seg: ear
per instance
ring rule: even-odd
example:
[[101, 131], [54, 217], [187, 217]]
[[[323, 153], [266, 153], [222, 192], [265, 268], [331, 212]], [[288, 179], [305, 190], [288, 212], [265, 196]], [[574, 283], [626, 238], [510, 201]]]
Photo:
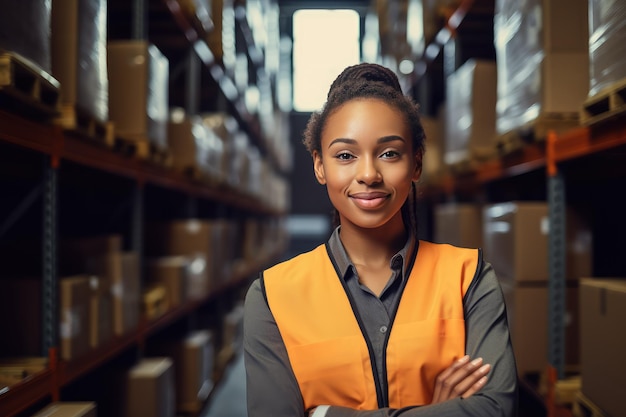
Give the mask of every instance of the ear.
[[415, 155], [415, 170], [412, 178], [414, 182], [416, 182], [420, 179], [422, 171], [422, 153], [419, 153]]
[[320, 184], [325, 185], [326, 183], [325, 175], [322, 160], [321, 154], [318, 151], [314, 150], [313, 153], [313, 158], [314, 172], [317, 180]]

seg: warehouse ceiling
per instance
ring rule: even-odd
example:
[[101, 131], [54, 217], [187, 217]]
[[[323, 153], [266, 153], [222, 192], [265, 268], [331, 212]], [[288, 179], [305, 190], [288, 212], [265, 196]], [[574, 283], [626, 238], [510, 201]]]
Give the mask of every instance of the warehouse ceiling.
[[[188, 102], [187, 64], [189, 59], [190, 43], [168, 8], [165, 0], [145, 0], [145, 21], [135, 20], [135, 2], [124, 0], [108, 0], [108, 37], [113, 40], [146, 37], [160, 49], [170, 61], [170, 73], [171, 77], [170, 100], [173, 105], [185, 107]], [[410, 83], [413, 87], [412, 94], [420, 102], [425, 113], [435, 115], [445, 96], [445, 73], [459, 66], [469, 58], [495, 60], [495, 53], [493, 45], [493, 30], [494, 0], [476, 0], [466, 3], [471, 4], [466, 15], [456, 31], [455, 41], [449, 43], [429, 65], [426, 76], [412, 79]], [[331, 9], [354, 8], [363, 16], [372, 8], [372, 0], [279, 0], [281, 15], [281, 32], [289, 32], [291, 28], [290, 20], [292, 12], [300, 8], [324, 8]], [[220, 96], [218, 86], [211, 78], [209, 70], [206, 66], [202, 66], [200, 78], [202, 79], [199, 89], [199, 108], [204, 111], [224, 110], [225, 102], [214, 98]], [[443, 28], [446, 17], [443, 12], [436, 25]], [[421, 57], [410, 57], [417, 61]]]

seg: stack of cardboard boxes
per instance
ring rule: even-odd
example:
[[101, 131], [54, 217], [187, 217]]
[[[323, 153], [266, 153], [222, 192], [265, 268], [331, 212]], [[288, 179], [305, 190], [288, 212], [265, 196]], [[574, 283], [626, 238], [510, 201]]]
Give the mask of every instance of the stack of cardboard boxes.
[[[549, 225], [547, 204], [543, 202], [513, 202], [484, 205], [470, 204], [450, 204], [436, 207], [435, 240], [441, 243], [450, 243], [464, 247], [482, 247], [484, 259], [492, 265], [502, 288], [507, 306], [508, 321], [519, 374], [523, 376], [543, 373], [548, 367], [548, 280], [549, 276], [548, 257], [548, 243]], [[590, 229], [574, 210], [568, 210], [567, 236], [566, 333], [566, 363], [575, 369], [580, 365], [579, 348], [579, 318], [578, 295], [580, 278], [590, 275], [592, 268], [592, 242]]]
[[108, 235], [96, 237], [69, 239], [63, 241], [61, 247], [61, 268], [77, 273], [86, 274], [90, 280], [91, 296], [86, 298], [90, 301], [90, 309], [93, 315], [93, 325], [92, 346], [96, 347], [109, 339], [112, 326], [112, 335], [121, 336], [136, 330], [140, 319], [140, 301], [141, 291], [139, 255], [134, 251], [123, 251], [123, 240], [121, 235]]
[[[578, 124], [577, 116], [581, 105], [587, 95], [589, 82], [589, 48], [587, 12], [588, 4], [587, 0], [532, 0], [521, 3], [511, 0], [498, 0], [495, 5], [494, 32], [498, 70], [497, 120], [496, 125], [498, 133], [503, 134], [523, 128], [542, 120], [549, 119], [553, 129], [568, 129]], [[538, 133], [538, 138], [545, 137], [546, 130]], [[560, 119], [563, 123], [557, 124]]]

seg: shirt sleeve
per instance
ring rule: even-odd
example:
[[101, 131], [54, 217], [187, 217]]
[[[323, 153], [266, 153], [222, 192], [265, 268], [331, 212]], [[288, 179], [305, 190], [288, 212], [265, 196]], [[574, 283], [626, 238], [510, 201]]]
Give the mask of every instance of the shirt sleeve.
[[244, 339], [243, 344], [244, 362], [246, 370], [246, 393], [248, 413], [248, 417], [304, 417], [305, 413], [302, 396], [297, 382], [289, 361], [287, 351], [274, 318], [267, 304], [259, 278], [252, 283], [246, 295], [244, 307]]

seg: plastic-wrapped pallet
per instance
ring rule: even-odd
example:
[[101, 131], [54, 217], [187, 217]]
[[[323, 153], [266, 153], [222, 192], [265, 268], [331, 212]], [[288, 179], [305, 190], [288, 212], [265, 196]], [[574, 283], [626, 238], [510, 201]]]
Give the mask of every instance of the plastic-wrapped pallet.
[[568, 114], [575, 118], [588, 92], [589, 78], [589, 66], [587, 10], [588, 6], [587, 0], [529, 0], [524, 2], [513, 0], [497, 0], [495, 6], [494, 31], [498, 71], [497, 132], [504, 133], [526, 126], [543, 116]]
[[162, 150], [167, 149], [167, 128], [169, 113], [168, 98], [169, 89], [169, 61], [156, 46], [144, 41], [129, 40], [108, 42], [109, 106], [109, 113], [111, 121], [115, 122], [116, 134], [125, 139], [136, 141], [150, 141]]
[[62, 104], [80, 109], [97, 120], [104, 122], [108, 120], [108, 82], [106, 49], [107, 35], [107, 0], [75, 0], [67, 1], [53, 0], [52, 5], [51, 23], [52, 31], [51, 37], [52, 71], [54, 76], [60, 81], [62, 88]]
[[496, 110], [496, 64], [491, 61], [473, 60], [469, 60], [448, 77], [447, 82], [445, 143], [444, 160], [447, 165], [453, 165], [462, 162], [490, 157], [496, 153], [496, 135], [495, 128]]
[[172, 167], [176, 170], [183, 172], [189, 172], [202, 177], [206, 174], [212, 181], [221, 182], [222, 174], [220, 168], [223, 148], [223, 144], [213, 131], [204, 124], [200, 116], [188, 116], [184, 114], [184, 110], [176, 109], [171, 112], [168, 127], [168, 148], [172, 156]]
[[17, 54], [30, 61], [41, 69], [49, 73], [51, 72], [50, 40], [50, 28], [51, 2], [47, 0], [24, 0], [18, 1], [0, 0], [0, 51], [5, 51]]
[[589, 0], [589, 46], [590, 68], [590, 88], [589, 95], [593, 95], [617, 82], [626, 78], [626, 40], [626, 3], [618, 0]]

